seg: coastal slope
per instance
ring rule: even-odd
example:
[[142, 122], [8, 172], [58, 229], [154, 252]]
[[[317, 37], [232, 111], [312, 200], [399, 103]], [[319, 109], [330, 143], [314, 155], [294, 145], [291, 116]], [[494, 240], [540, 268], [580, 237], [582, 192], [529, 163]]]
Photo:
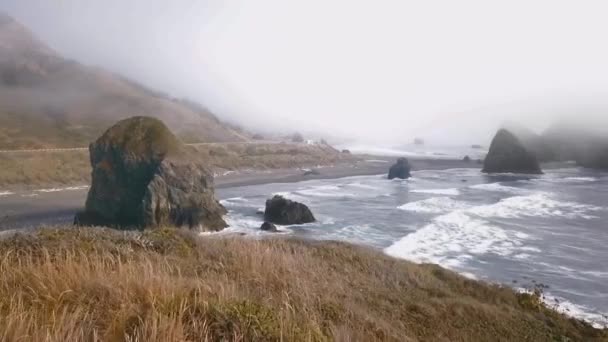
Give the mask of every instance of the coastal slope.
[[467, 279], [434, 265], [418, 265], [386, 256], [374, 250], [336, 242], [320, 242], [285, 239], [252, 240], [235, 237], [195, 236], [185, 231], [165, 229], [126, 233], [100, 228], [66, 229], [46, 229], [6, 237], [0, 241], [0, 266], [4, 273], [0, 280], [0, 306], [5, 314], [0, 316], [0, 339], [16, 341], [25, 336], [34, 340], [65, 341], [88, 340], [121, 341], [200, 341], [204, 340], [275, 341], [328, 341], [607, 341], [607, 333], [553, 311], [543, 305], [539, 294], [522, 294], [506, 288]]
[[191, 101], [172, 98], [168, 95], [147, 88], [121, 76], [99, 68], [86, 66], [65, 58], [51, 48], [47, 46], [25, 27], [7, 15], [0, 12], [0, 150], [61, 147], [85, 147], [113, 123], [124, 118], [138, 115], [153, 116], [162, 120], [185, 142], [227, 142], [248, 140], [247, 134], [236, 130], [221, 121], [203, 106]]

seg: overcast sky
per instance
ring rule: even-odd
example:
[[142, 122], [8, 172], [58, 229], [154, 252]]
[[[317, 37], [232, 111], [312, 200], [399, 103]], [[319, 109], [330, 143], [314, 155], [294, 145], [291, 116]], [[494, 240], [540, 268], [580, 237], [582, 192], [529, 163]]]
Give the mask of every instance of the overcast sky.
[[52, 47], [64, 55], [87, 64], [100, 65], [176, 96], [187, 96], [202, 102], [224, 118], [231, 118], [248, 126], [283, 129], [316, 130], [376, 141], [410, 141], [415, 135], [437, 142], [471, 143], [486, 139], [507, 118], [541, 130], [557, 115], [596, 116], [606, 122], [608, 103], [608, 46], [606, 42], [608, 6], [605, 1], [513, 0], [508, 1], [472, 0], [447, 1], [264, 0], [1, 0], [0, 7], [30, 28]]

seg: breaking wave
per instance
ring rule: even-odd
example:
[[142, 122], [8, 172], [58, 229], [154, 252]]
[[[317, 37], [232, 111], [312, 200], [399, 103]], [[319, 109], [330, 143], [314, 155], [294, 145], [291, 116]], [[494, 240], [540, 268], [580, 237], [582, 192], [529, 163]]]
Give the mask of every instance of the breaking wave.
[[410, 190], [410, 192], [414, 193], [435, 194], [439, 195], [456, 196], [460, 195], [460, 193], [459, 189], [455, 188], [451, 188], [447, 189], [418, 189]]
[[443, 213], [466, 208], [468, 205], [465, 203], [451, 199], [450, 197], [435, 197], [419, 201], [407, 203], [403, 205], [398, 207], [398, 209], [422, 213], [436, 214]]

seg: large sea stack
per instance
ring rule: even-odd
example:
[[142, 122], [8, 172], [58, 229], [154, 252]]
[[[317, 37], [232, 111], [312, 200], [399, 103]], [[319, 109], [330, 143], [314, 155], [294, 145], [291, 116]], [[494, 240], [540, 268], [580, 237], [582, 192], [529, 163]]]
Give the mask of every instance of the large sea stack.
[[485, 159], [483, 172], [488, 173], [512, 173], [541, 174], [542, 172], [539, 163], [535, 155], [527, 150], [515, 135], [505, 129], [501, 129], [497, 133], [492, 142], [487, 156]]
[[184, 146], [159, 119], [147, 117], [133, 117], [119, 122], [109, 129], [95, 142], [89, 146], [92, 170], [92, 183], [87, 197], [85, 210], [75, 216], [75, 224], [108, 226], [120, 228], [141, 228], [163, 226], [174, 226], [206, 231], [219, 231], [227, 226], [222, 217], [226, 212], [225, 208], [215, 199], [212, 175], [204, 165], [188, 154]]

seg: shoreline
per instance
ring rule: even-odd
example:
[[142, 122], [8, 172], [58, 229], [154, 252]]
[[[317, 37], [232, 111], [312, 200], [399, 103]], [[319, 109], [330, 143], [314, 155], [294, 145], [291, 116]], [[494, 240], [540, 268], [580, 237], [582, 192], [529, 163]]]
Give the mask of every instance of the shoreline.
[[[76, 212], [83, 208], [88, 191], [88, 185], [61, 185], [53, 187], [35, 189], [23, 188], [18, 190], [0, 188], [0, 230], [19, 229], [42, 225], [54, 225], [71, 223]], [[246, 170], [231, 172], [215, 177], [215, 189], [223, 189], [277, 183], [294, 183], [311, 180], [326, 179], [337, 179], [346, 177], [388, 174], [388, 170], [395, 161], [395, 157], [365, 155], [358, 155], [359, 161], [326, 166], [320, 166], [307, 170], [317, 170], [318, 174], [305, 175], [305, 168], [298, 168], [263, 170]], [[473, 161], [469, 162], [451, 159], [409, 158], [413, 171], [430, 170], [442, 170], [464, 168], [481, 170], [481, 165]], [[545, 169], [572, 167], [572, 164], [559, 164], [545, 165]]]
[[[334, 179], [357, 176], [368, 176], [384, 174], [388, 175], [388, 171], [391, 165], [396, 161], [395, 157], [365, 155], [360, 161], [354, 163], [323, 166], [307, 169], [319, 171], [315, 174], [304, 175], [306, 169], [293, 169], [257, 170], [250, 173], [244, 172], [237, 172], [222, 176], [215, 177], [215, 187], [220, 189], [254, 185], [259, 185], [275, 183], [294, 183], [303, 181], [325, 179]], [[445, 170], [459, 168], [481, 169], [481, 165], [474, 162], [465, 162], [461, 160], [451, 159], [431, 159], [421, 158], [419, 159], [409, 158], [412, 167], [412, 171], [431, 170]]]

